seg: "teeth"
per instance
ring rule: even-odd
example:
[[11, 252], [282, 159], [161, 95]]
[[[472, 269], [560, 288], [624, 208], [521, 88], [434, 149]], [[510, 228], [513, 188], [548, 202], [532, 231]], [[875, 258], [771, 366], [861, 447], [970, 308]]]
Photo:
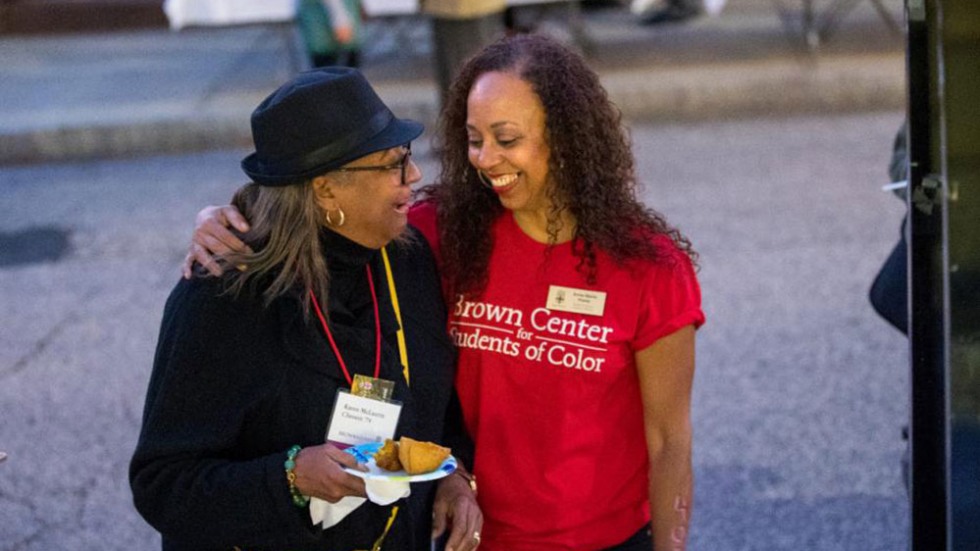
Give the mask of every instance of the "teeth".
[[503, 187], [512, 183], [517, 180], [517, 174], [511, 174], [491, 179], [491, 184], [495, 187]]

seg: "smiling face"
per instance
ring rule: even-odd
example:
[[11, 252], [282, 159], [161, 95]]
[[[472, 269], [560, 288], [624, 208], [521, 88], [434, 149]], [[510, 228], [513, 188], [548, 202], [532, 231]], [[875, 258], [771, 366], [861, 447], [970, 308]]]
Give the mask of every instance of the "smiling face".
[[467, 109], [468, 158], [473, 167], [482, 173], [492, 185], [503, 206], [519, 215], [543, 215], [551, 207], [547, 194], [551, 182], [549, 168], [550, 149], [545, 134], [545, 109], [529, 83], [509, 72], [489, 72], [480, 76], [474, 83], [468, 96]]
[[[338, 220], [337, 209], [343, 209], [345, 216], [344, 224], [340, 226], [328, 226], [334, 231], [366, 247], [378, 249], [403, 233], [406, 227], [411, 195], [411, 185], [419, 181], [422, 176], [420, 169], [409, 156], [405, 170], [405, 179], [403, 183], [401, 168], [383, 168], [359, 171], [329, 173], [314, 180], [314, 184], [320, 206], [330, 213], [334, 222]], [[397, 164], [409, 151], [404, 147], [396, 147], [367, 155], [348, 164], [343, 168], [382, 167]]]

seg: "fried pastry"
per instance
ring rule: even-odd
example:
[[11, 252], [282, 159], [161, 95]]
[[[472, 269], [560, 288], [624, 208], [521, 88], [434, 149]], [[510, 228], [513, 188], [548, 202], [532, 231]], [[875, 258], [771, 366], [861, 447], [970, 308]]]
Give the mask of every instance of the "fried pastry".
[[403, 469], [399, 459], [399, 444], [393, 440], [389, 439], [385, 439], [383, 446], [374, 454], [375, 463], [381, 469], [388, 471], [398, 471]]
[[402, 436], [398, 446], [398, 455], [403, 469], [410, 475], [426, 473], [437, 469], [449, 456], [452, 449], [443, 447], [431, 442], [419, 441]]

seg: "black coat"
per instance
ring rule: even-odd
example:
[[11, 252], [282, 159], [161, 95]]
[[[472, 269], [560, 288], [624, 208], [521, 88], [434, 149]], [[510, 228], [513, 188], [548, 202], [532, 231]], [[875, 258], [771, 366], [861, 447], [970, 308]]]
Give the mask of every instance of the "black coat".
[[[264, 306], [260, 295], [227, 293], [225, 278], [197, 278], [179, 282], [167, 301], [144, 411], [142, 432], [129, 470], [136, 508], [163, 536], [163, 549], [271, 549], [344, 551], [370, 548], [382, 531], [392, 509], [367, 502], [328, 531], [312, 525], [308, 509], [293, 506], [283, 468], [287, 449], [293, 445], [309, 446], [323, 443], [337, 389], [349, 387], [314, 312], [307, 321], [303, 316], [300, 291]], [[359, 246], [324, 229], [331, 285], [328, 307], [331, 330], [350, 373], [373, 374], [375, 347], [374, 315], [364, 265], [370, 265], [380, 306], [383, 344], [381, 378], [397, 381], [394, 398], [403, 403], [397, 434], [453, 445], [455, 455], [469, 456], [453, 386], [455, 350], [445, 331], [446, 314], [432, 255], [424, 239], [413, 228], [414, 242], [388, 245], [407, 340], [411, 387], [403, 379], [396, 336], [397, 328], [380, 253]], [[412, 496], [396, 503], [400, 512], [385, 541], [384, 550], [428, 550], [434, 483], [412, 484]]]

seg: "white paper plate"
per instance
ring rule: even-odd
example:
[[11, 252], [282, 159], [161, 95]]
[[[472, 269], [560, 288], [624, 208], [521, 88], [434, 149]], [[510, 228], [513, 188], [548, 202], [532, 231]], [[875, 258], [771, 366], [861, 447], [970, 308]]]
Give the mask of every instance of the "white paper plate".
[[373, 455], [382, 447], [383, 443], [379, 442], [374, 442], [353, 446], [344, 451], [357, 458], [358, 462], [367, 467], [368, 471], [361, 471], [349, 468], [344, 468], [345, 471], [355, 476], [365, 479], [372, 479], [413, 482], [429, 481], [444, 478], [456, 470], [458, 464], [456, 458], [451, 455], [434, 471], [415, 475], [410, 475], [403, 470], [395, 471], [387, 471], [380, 468], [376, 465]]

